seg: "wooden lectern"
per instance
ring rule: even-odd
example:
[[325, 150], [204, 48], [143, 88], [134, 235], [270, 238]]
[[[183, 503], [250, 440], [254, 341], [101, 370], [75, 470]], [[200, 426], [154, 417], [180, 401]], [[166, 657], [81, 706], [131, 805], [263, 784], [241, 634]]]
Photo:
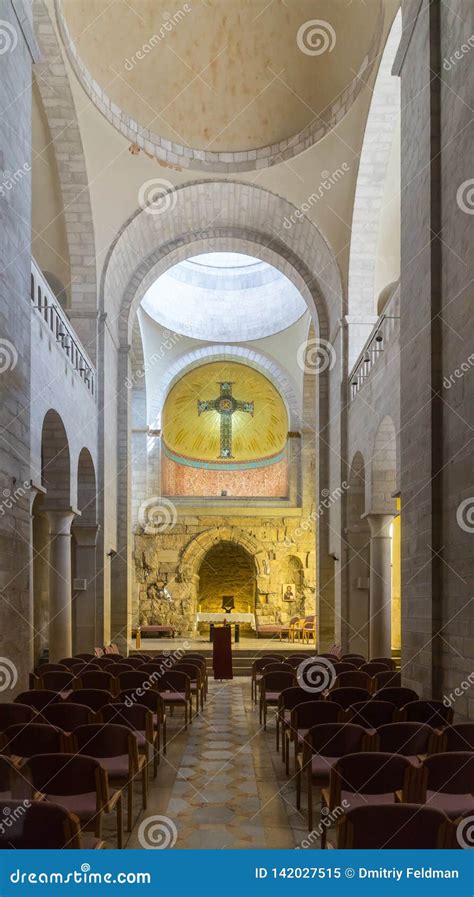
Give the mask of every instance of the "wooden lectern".
[[225, 679], [233, 679], [232, 660], [231, 635], [231, 626], [225, 624], [223, 627], [214, 627], [213, 648], [213, 669], [214, 679], [224, 680]]

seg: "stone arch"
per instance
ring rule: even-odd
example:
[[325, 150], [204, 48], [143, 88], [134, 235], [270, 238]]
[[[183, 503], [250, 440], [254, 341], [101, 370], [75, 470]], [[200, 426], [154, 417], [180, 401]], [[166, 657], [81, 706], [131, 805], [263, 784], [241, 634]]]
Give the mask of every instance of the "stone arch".
[[396, 509], [396, 502], [394, 494], [397, 490], [397, 436], [394, 423], [390, 416], [386, 415], [380, 423], [375, 436], [371, 467], [371, 510], [376, 513], [393, 513]]
[[180, 357], [169, 367], [151, 406], [155, 426], [159, 428], [161, 424], [160, 415], [168, 394], [177, 381], [189, 371], [203, 364], [214, 361], [237, 361], [247, 365], [260, 372], [270, 380], [281, 395], [287, 409], [290, 429], [297, 430], [301, 425], [301, 411], [294, 386], [284, 369], [273, 359], [256, 350], [243, 346], [221, 345], [220, 344], [201, 347]]
[[402, 29], [401, 12], [399, 11], [394, 20], [383, 53], [376, 80], [366, 126], [359, 166], [353, 211], [349, 268], [349, 314], [358, 318], [363, 326], [352, 332], [349, 368], [356, 359], [370, 331], [371, 325], [369, 319], [377, 315], [375, 288], [375, 279], [379, 228], [384, 197], [384, 190], [388, 165], [397, 123], [393, 110], [400, 106], [400, 79], [392, 75], [392, 67], [400, 41]]
[[48, 505], [64, 509], [71, 506], [71, 468], [69, 443], [65, 427], [61, 417], [56, 411], [50, 409], [46, 414], [43, 421], [41, 441], [41, 485], [45, 489]]
[[268, 569], [269, 561], [268, 554], [264, 548], [252, 534], [236, 526], [218, 526], [209, 529], [197, 535], [190, 540], [182, 553], [178, 568], [178, 577], [189, 580], [198, 575], [199, 569], [205, 556], [209, 549], [220, 542], [228, 542], [238, 544], [250, 554], [255, 561], [257, 576], [268, 576]]
[[97, 279], [94, 228], [86, 164], [78, 119], [68, 76], [55, 29], [44, 0], [33, 0], [33, 14], [35, 33], [41, 52], [41, 61], [34, 66], [37, 76], [37, 82], [53, 143], [62, 195], [66, 230], [70, 253], [71, 278], [70, 291], [71, 300], [68, 314], [73, 320], [78, 333], [92, 358], [96, 360]]

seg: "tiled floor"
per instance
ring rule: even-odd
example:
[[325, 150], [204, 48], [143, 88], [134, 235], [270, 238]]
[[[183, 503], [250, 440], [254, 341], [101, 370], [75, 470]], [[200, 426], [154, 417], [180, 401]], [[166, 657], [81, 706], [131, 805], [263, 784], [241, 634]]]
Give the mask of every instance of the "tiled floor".
[[[175, 713], [170, 722], [168, 756], [161, 761], [157, 778], [152, 781], [147, 809], [141, 813], [128, 840], [127, 847], [160, 846], [164, 843], [179, 848], [291, 848], [299, 845], [306, 835], [303, 817], [295, 811], [294, 783], [286, 779], [281, 757], [274, 749], [275, 733], [273, 720], [265, 734], [259, 729], [258, 712], [250, 700], [250, 678], [241, 678], [226, 682], [210, 682], [209, 696], [202, 714], [194, 720], [187, 732], [183, 731], [181, 714]], [[135, 807], [138, 813], [138, 790]]]

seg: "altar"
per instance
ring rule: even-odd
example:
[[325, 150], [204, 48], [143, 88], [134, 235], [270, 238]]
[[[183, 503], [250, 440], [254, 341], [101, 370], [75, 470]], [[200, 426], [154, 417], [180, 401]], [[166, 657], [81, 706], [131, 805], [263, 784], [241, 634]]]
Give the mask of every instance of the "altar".
[[255, 614], [251, 613], [235, 612], [233, 611], [229, 613], [223, 612], [205, 613], [207, 612], [198, 612], [195, 616], [195, 628], [197, 628], [199, 623], [210, 623], [210, 637], [209, 641], [213, 642], [214, 628], [217, 625], [222, 625], [225, 623], [230, 626], [235, 626], [235, 641], [237, 644], [240, 640], [240, 624], [245, 623], [249, 623], [252, 629], [256, 630]]

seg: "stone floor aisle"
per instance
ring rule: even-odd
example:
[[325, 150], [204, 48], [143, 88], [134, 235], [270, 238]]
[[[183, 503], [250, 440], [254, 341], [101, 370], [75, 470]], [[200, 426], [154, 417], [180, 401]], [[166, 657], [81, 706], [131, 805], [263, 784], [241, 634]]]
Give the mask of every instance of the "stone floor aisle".
[[173, 841], [176, 848], [232, 849], [241, 848], [293, 848], [305, 837], [303, 818], [294, 810], [294, 783], [287, 783], [281, 758], [274, 750], [274, 722], [267, 733], [260, 732], [258, 712], [250, 700], [250, 679], [242, 678], [227, 682], [210, 682], [209, 696], [203, 713], [193, 721], [187, 732], [181, 731], [181, 713], [171, 717], [170, 746], [166, 759], [160, 763], [158, 776], [151, 786], [148, 809], [142, 813], [129, 839], [127, 847], [140, 847], [148, 824], [151, 832], [154, 817], [161, 815], [166, 821], [160, 824], [174, 833]]

